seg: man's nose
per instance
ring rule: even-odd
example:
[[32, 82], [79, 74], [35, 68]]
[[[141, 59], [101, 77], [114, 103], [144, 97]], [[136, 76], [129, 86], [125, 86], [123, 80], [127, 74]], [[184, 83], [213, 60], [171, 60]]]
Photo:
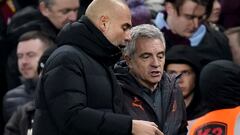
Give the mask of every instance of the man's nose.
[[22, 58], [17, 61], [21, 64], [25, 64], [28, 63], [28, 58], [25, 56], [22, 57]]
[[131, 34], [130, 30], [127, 30], [125, 36], [125, 41], [130, 41], [131, 39]]
[[69, 22], [70, 20], [72, 22], [77, 20], [77, 11], [70, 11], [68, 15]]
[[152, 66], [157, 67], [161, 66], [160, 65], [160, 61], [162, 61], [157, 57], [153, 57], [152, 64]]

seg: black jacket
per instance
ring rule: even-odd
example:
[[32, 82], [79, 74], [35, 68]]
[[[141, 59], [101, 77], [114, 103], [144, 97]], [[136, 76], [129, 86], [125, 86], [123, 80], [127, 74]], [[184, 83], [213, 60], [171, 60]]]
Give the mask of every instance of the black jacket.
[[[121, 85], [123, 90], [124, 96], [125, 113], [132, 116], [135, 119], [145, 120], [155, 122], [158, 126], [161, 131], [166, 135], [185, 135], [187, 132], [187, 123], [185, 106], [182, 94], [176, 84], [176, 78], [171, 77], [164, 73], [159, 85], [155, 91], [156, 94], [153, 95], [149, 93], [147, 95], [143, 93], [151, 91], [139, 84], [133, 76], [128, 73], [126, 74], [117, 74], [117, 77]], [[148, 97], [155, 96], [155, 101], [153, 101]]]
[[34, 120], [33, 135], [124, 135], [131, 134], [131, 129], [132, 121], [131, 117], [120, 114], [116, 114], [122, 112], [121, 90], [117, 83], [116, 79], [112, 72], [110, 66], [116, 62], [120, 58], [121, 54], [119, 49], [111, 44], [104, 36], [90, 21], [85, 15], [78, 21], [68, 25], [60, 32], [58, 39], [60, 47], [54, 51], [47, 61], [41, 78], [37, 90], [36, 110]]
[[206, 26], [207, 30], [207, 31], [204, 37], [197, 47], [194, 47], [201, 59], [202, 67], [206, 65], [208, 63], [215, 60], [225, 59], [226, 60], [232, 60], [232, 55], [228, 41], [227, 37], [222, 32], [214, 30], [213, 28]]
[[187, 115], [187, 120], [191, 120], [201, 116], [202, 115], [206, 112], [206, 110], [203, 106], [202, 104], [202, 100], [200, 92], [198, 83], [199, 79], [199, 75], [202, 67], [201, 66], [201, 62], [197, 52], [195, 51], [193, 47], [180, 45], [178, 46], [174, 46], [170, 48], [166, 54], [165, 69], [166, 69], [168, 65], [173, 63], [176, 64], [186, 64], [190, 66], [193, 70], [194, 71], [196, 76], [195, 79], [195, 87], [190, 91], [194, 93], [191, 101], [187, 107], [186, 109]]
[[31, 133], [32, 129], [33, 122], [33, 118], [35, 110], [34, 102], [32, 100], [24, 105], [19, 107], [9, 120], [5, 127], [4, 134], [5, 135], [29, 135]]
[[4, 121], [7, 122], [12, 115], [17, 109], [18, 106], [21, 106], [34, 99], [35, 90], [36, 84], [36, 80], [25, 80], [23, 84], [19, 86], [18, 87], [8, 91], [4, 97], [3, 104], [3, 111]]

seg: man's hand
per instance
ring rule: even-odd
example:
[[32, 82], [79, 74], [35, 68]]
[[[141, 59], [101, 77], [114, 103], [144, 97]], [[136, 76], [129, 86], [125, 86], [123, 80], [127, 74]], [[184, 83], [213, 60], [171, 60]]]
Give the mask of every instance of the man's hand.
[[164, 135], [158, 128], [158, 126], [153, 122], [146, 121], [140, 120], [133, 120], [132, 125], [132, 134], [135, 135]]

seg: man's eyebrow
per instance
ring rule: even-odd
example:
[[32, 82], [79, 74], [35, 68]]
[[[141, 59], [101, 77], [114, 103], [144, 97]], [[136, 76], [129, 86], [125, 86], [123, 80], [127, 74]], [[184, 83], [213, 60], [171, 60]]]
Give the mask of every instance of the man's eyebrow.
[[144, 52], [139, 55], [141, 57], [145, 55], [150, 55], [148, 56], [152, 55], [152, 54], [148, 52]]

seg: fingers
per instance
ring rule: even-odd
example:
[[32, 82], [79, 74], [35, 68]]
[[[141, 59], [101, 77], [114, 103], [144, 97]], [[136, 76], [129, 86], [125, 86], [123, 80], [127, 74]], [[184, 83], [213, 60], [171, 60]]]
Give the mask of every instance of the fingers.
[[162, 132], [158, 129], [156, 129], [155, 134], [156, 135], [164, 135], [163, 132]]
[[159, 127], [153, 122], [149, 122], [149, 124], [157, 128]]
[[159, 130], [157, 125], [153, 122], [146, 121], [140, 120], [133, 120], [132, 130], [132, 134], [135, 135], [163, 135], [163, 133]]

